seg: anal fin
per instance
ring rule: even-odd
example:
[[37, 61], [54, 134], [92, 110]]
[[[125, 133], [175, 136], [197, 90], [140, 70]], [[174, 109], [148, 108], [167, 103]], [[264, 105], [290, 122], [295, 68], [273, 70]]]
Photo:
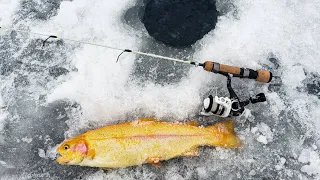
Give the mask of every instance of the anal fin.
[[183, 153], [182, 156], [192, 157], [193, 156], [198, 156], [199, 155], [199, 151], [198, 147], [194, 147], [189, 150]]
[[152, 158], [148, 158], [147, 157], [146, 162], [153, 164], [155, 166], [160, 167], [161, 165], [161, 161], [160, 163], [161, 158], [157, 157], [150, 157]]

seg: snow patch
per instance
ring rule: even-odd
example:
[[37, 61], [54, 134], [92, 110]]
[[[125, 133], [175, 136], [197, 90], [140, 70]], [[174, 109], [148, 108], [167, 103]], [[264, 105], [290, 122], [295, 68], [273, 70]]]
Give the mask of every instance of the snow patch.
[[46, 152], [44, 149], [38, 149], [38, 153], [39, 157], [46, 159], [50, 158], [51, 159], [53, 160], [56, 159], [57, 155], [57, 152], [56, 151], [59, 145], [55, 145], [57, 146], [51, 147], [49, 146]]
[[251, 128], [251, 133], [254, 134], [258, 142], [262, 143], [263, 144], [267, 144], [273, 141], [273, 133], [269, 126], [264, 123], [261, 123], [256, 126], [258, 127], [255, 127]]
[[255, 176], [256, 175], [256, 171], [255, 170], [251, 170], [249, 173], [249, 176]]
[[38, 153], [39, 157], [44, 158], [46, 158], [46, 154], [44, 150], [42, 149], [38, 149]]
[[[2, 26], [6, 27], [11, 26], [11, 24], [13, 17], [12, 17], [15, 11], [20, 0], [1, 0], [0, 3], [0, 26]], [[1, 28], [0, 31], [1, 33]]]
[[[1, 167], [10, 168], [14, 168], [14, 166], [10, 165], [4, 161], [0, 160], [0, 167], [3, 166]], [[1, 179], [1, 175], [0, 177]]]
[[33, 139], [31, 138], [25, 137], [21, 139], [23, 141], [21, 142], [31, 143]]
[[266, 136], [260, 135], [259, 135], [257, 139], [257, 141], [264, 144], [268, 144], [268, 142]]
[[279, 171], [284, 168], [285, 162], [286, 164], [286, 159], [282, 157], [281, 157], [279, 162], [275, 167], [275, 169]]
[[298, 159], [298, 161], [304, 164], [308, 163], [307, 165], [303, 165], [301, 169], [302, 172], [306, 173], [311, 176], [313, 175], [317, 177], [318, 178], [320, 178], [320, 160], [319, 155], [316, 151], [308, 149], [303, 149]]
[[60, 24], [61, 28], [69, 28], [73, 26], [78, 24], [78, 18], [79, 14], [77, 14], [75, 4], [70, 1], [62, 1], [60, 5], [60, 9], [58, 14], [59, 15], [55, 16], [54, 21], [55, 24]]
[[302, 86], [302, 82], [306, 77], [305, 73], [302, 66], [297, 65], [295, 66], [290, 67], [290, 71], [289, 69], [283, 76], [282, 79], [283, 83], [284, 83], [291, 88], [295, 88], [300, 87]]

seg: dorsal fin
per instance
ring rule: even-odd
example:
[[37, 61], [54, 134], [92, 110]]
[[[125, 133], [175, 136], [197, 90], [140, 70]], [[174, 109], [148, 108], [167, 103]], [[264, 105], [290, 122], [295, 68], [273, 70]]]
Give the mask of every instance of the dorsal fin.
[[141, 118], [137, 120], [141, 122], [148, 121], [152, 121], [157, 122], [160, 120], [150, 117], [146, 117], [148, 118]]
[[154, 118], [140, 118], [142, 119], [135, 120], [130, 123], [133, 125], [139, 125], [150, 124], [158, 122], [158, 120]]

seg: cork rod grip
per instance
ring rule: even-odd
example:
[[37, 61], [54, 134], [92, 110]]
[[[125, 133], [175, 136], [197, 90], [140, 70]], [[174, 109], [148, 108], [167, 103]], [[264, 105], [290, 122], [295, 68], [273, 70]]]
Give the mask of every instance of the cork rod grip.
[[206, 61], [204, 64], [204, 70], [215, 73], [229, 73], [241, 78], [244, 78], [255, 79], [256, 81], [268, 83], [270, 82], [272, 78], [272, 74], [270, 71], [264, 70], [254, 70], [246, 68], [240, 68], [235, 66], [231, 66], [217, 63], [209, 61]]
[[225, 72], [230, 73], [236, 75], [240, 75], [241, 71], [242, 70], [238, 67], [232, 66], [221, 64], [220, 65], [220, 70], [221, 72]]

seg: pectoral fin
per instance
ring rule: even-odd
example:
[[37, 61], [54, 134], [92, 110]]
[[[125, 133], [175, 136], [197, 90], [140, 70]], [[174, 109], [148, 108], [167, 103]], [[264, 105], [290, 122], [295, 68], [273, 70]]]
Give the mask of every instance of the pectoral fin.
[[187, 156], [188, 157], [195, 156], [199, 155], [199, 149], [196, 147], [191, 148], [190, 150], [183, 153], [182, 156]]
[[89, 150], [87, 154], [87, 157], [91, 159], [94, 159], [95, 155], [95, 150], [93, 149], [91, 150]]

